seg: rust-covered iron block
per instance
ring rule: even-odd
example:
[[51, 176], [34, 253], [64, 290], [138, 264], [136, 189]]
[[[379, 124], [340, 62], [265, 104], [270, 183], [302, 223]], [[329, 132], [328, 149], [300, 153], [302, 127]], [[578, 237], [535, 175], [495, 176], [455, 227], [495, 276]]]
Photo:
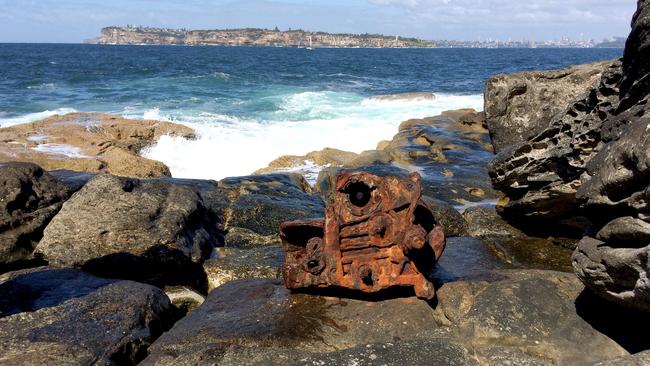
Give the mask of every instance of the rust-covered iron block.
[[434, 286], [425, 276], [432, 268], [443, 252], [445, 245], [445, 236], [440, 227], [436, 222], [430, 208], [421, 198], [420, 175], [414, 173], [405, 178], [390, 177], [380, 177], [364, 172], [342, 171], [337, 176], [334, 201], [327, 207], [324, 219], [302, 220], [286, 222], [281, 225], [280, 232], [285, 254], [285, 261], [282, 269], [285, 286], [290, 289], [313, 288], [339, 288], [360, 291], [364, 293], [373, 293], [393, 287], [412, 287], [419, 298], [432, 299], [435, 293]]

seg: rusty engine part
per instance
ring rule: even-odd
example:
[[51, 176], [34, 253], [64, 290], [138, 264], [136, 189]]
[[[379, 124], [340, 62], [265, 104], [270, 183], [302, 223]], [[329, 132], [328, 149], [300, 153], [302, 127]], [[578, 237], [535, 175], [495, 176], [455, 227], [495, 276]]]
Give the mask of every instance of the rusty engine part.
[[285, 286], [290, 289], [311, 288], [340, 288], [360, 291], [364, 293], [373, 293], [392, 287], [412, 287], [419, 298], [432, 299], [435, 293], [434, 286], [425, 276], [439, 258], [445, 246], [445, 237], [440, 227], [436, 222], [430, 208], [421, 198], [420, 174], [414, 173], [405, 178], [391, 177], [380, 177], [364, 172], [342, 171], [337, 176], [333, 203], [327, 206], [324, 219], [302, 220], [286, 222], [281, 225], [280, 232], [285, 254], [285, 261], [282, 269]]

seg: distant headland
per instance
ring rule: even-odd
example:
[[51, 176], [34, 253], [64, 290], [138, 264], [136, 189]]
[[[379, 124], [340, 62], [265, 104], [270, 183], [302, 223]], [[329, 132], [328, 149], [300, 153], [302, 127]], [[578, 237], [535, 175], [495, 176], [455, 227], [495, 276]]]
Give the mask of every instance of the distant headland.
[[284, 31], [252, 28], [238, 29], [208, 30], [192, 30], [126, 26], [128, 27], [111, 27], [102, 28], [100, 37], [86, 41], [86, 43], [105, 44], [122, 44], [163, 45], [203, 45], [236, 46], [296, 47], [380, 48], [430, 48], [435, 46], [433, 42], [412, 38], [405, 38], [398, 36], [389, 36], [373, 34], [337, 34], [322, 32], [312, 32], [301, 30], [290, 30]]
[[241, 46], [319, 48], [604, 48], [623, 48], [625, 44], [625, 37], [614, 37], [600, 42], [593, 40], [571, 40], [566, 36], [558, 40], [544, 41], [512, 40], [507, 41], [488, 39], [473, 41], [451, 40], [426, 40], [395, 35], [334, 33], [306, 31], [301, 29], [289, 30], [251, 28], [231, 29], [194, 30], [137, 26], [111, 26], [101, 29], [101, 36], [84, 41], [85, 43], [119, 45], [188, 45], [203, 46], [207, 45], [224, 46]]

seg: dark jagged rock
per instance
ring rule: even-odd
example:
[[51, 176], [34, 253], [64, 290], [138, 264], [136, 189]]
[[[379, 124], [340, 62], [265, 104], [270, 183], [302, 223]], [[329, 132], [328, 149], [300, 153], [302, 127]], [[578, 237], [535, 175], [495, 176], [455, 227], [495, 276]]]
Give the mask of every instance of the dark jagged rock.
[[218, 231], [219, 218], [206, 208], [202, 198], [197, 192], [185, 186], [162, 181], [147, 181], [103, 175], [94, 178], [64, 204], [62, 209], [45, 230], [43, 238], [35, 251], [53, 266], [71, 266], [83, 268], [101, 276], [139, 280], [162, 286], [182, 284], [192, 285], [201, 290], [205, 290], [206, 284], [201, 263], [213, 255], [215, 246], [222, 245], [222, 234]]
[[650, 253], [650, 161], [650, 114], [645, 114], [634, 122], [618, 141], [609, 144], [591, 160], [588, 167], [589, 173], [578, 193], [578, 198], [584, 201], [585, 211], [590, 214], [598, 229], [581, 241], [573, 256], [573, 265], [577, 274], [590, 289], [600, 296], [627, 306], [650, 311], [650, 265], [648, 260]]
[[650, 69], [648, 65], [650, 45], [650, 2], [641, 0], [633, 19], [632, 30], [627, 42], [623, 64], [623, 79], [620, 89], [620, 103], [615, 113], [603, 123], [604, 132], [611, 141], [598, 152], [588, 163], [577, 194], [577, 198], [594, 225], [579, 244], [573, 256], [573, 265], [576, 273], [589, 289], [599, 296], [631, 308], [650, 312], [650, 267], [648, 259], [650, 255], [650, 154]]
[[[567, 109], [554, 117], [547, 129], [523, 142], [501, 152], [491, 164], [490, 173], [494, 186], [506, 194], [509, 200], [501, 207], [501, 213], [510, 220], [519, 222], [525, 226], [551, 225], [558, 222], [561, 229], [570, 229], [579, 234], [589, 229], [591, 222], [582, 220], [585, 215], [591, 220], [602, 221], [601, 214], [594, 215], [587, 206], [580, 207], [586, 194], [582, 192], [580, 201], [575, 197], [578, 190], [594, 175], [594, 171], [610, 162], [603, 155], [610, 154], [608, 146], [618, 140], [637, 123], [644, 123], [650, 86], [647, 62], [649, 45], [650, 11], [646, 1], [639, 1], [622, 62], [615, 62], [603, 73], [599, 84], [585, 95], [572, 102]], [[643, 134], [648, 132], [637, 129], [637, 133]], [[596, 229], [601, 224], [596, 222]]]
[[360, 364], [399, 365], [406, 363], [468, 365], [486, 364], [571, 365], [584, 365], [629, 354], [623, 348], [593, 328], [575, 312], [574, 302], [583, 287], [573, 275], [552, 271], [524, 271], [497, 271], [489, 281], [463, 281], [443, 284], [439, 291], [437, 303], [430, 304], [413, 298], [386, 298], [369, 301], [291, 293], [280, 284], [271, 280], [243, 280], [230, 282], [214, 290], [202, 305], [176, 324], [149, 348], [150, 353], [143, 365], [184, 365], [205, 364], [238, 365], [337, 364], [356, 361]]
[[486, 82], [485, 93], [485, 111], [487, 123], [495, 150], [499, 152], [513, 145], [519, 144], [545, 130], [550, 124], [554, 116], [568, 107], [570, 102], [586, 93], [598, 83], [603, 72], [610, 66], [612, 62], [598, 62], [590, 64], [572, 66], [561, 70], [525, 72], [513, 74], [504, 74], [493, 76]]
[[[570, 104], [566, 110], [555, 116], [545, 130], [522, 143], [501, 151], [490, 164], [489, 171], [494, 187], [505, 193], [508, 198], [507, 203], [501, 207], [501, 213], [510, 220], [540, 225], [540, 219], [552, 224], [578, 215], [578, 205], [575, 198], [576, 191], [580, 186], [580, 175], [585, 172], [587, 163], [602, 147], [604, 141], [602, 135], [603, 122], [614, 113], [618, 100], [618, 87], [621, 77], [621, 69], [620, 62], [616, 62], [604, 71], [598, 86]], [[577, 231], [582, 231], [585, 227], [578, 227]]]
[[633, 16], [632, 21], [632, 29], [627, 39], [626, 44], [623, 61], [623, 67], [625, 76], [621, 88], [621, 97], [624, 101], [624, 107], [633, 104], [646, 97], [650, 88], [648, 76], [650, 73], [650, 67], [647, 61], [650, 59], [650, 6], [647, 0], [638, 0], [637, 10]]
[[68, 197], [68, 189], [62, 183], [35, 164], [27, 163], [0, 163], [0, 272], [25, 266], [30, 266], [32, 262], [36, 262], [32, 254], [33, 250], [43, 235], [43, 231], [49, 222], [60, 209], [63, 203]]
[[170, 328], [176, 318], [168, 299], [162, 291], [152, 286], [121, 280], [101, 279], [80, 271], [71, 269], [42, 269], [8, 273], [0, 277], [0, 365], [102, 365], [107, 364], [134, 365], [146, 356], [148, 345], [164, 331]]
[[277, 235], [281, 222], [302, 218], [321, 217], [324, 213], [324, 204], [318, 195], [311, 194], [309, 185], [300, 174], [269, 174], [240, 177], [227, 178], [219, 182], [218, 187], [222, 194], [219, 202], [211, 203], [224, 219], [225, 228], [228, 232], [226, 240], [229, 247], [249, 247], [281, 244]]

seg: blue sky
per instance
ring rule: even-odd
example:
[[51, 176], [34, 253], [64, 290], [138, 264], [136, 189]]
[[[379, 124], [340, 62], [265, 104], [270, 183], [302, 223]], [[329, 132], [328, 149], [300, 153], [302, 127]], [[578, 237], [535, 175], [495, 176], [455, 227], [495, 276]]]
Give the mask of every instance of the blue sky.
[[451, 39], [474, 40], [481, 38], [547, 40], [568, 36], [574, 39], [585, 38], [602, 39], [606, 37], [628, 35], [631, 17], [636, 7], [635, 0], [346, 0], [257, 0], [243, 1], [221, 0], [85, 0], [0, 0], [0, 42], [77, 42], [97, 36], [103, 26], [127, 24], [196, 29], [231, 28], [235, 27], [296, 28], [318, 31], [362, 33], [366, 32], [418, 37], [426, 39]]

